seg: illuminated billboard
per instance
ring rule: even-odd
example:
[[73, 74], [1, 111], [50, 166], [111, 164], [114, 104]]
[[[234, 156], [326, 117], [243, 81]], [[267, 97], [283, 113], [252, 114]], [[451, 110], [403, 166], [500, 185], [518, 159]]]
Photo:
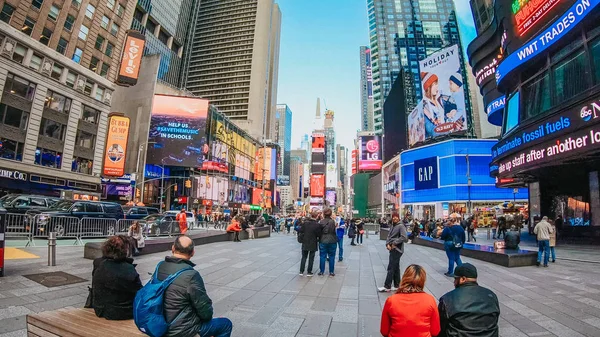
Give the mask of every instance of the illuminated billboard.
[[358, 164], [358, 171], [380, 170], [382, 166], [382, 161], [381, 157], [382, 153], [381, 144], [381, 137], [374, 135], [372, 136], [363, 136], [359, 137], [359, 145]]
[[118, 76], [116, 82], [121, 85], [132, 86], [136, 84], [139, 76], [139, 71], [144, 50], [145, 40], [145, 36], [139, 32], [135, 31], [128, 31], [125, 40]]
[[312, 152], [317, 152], [324, 153], [325, 151], [325, 135], [321, 133], [313, 133], [312, 138]]
[[336, 188], [338, 184], [338, 182], [337, 169], [336, 164], [333, 164], [329, 163], [331, 164], [327, 164], [326, 173], [326, 187], [329, 188]]
[[310, 196], [313, 197], [324, 197], [325, 191], [325, 175], [323, 174], [312, 174], [310, 177]]
[[560, 0], [536, 0], [526, 1], [520, 0], [522, 1], [512, 1], [511, 9], [514, 14], [514, 16], [516, 27], [516, 33], [521, 36], [543, 19], [555, 6], [561, 2]]
[[215, 201], [221, 203], [227, 201], [228, 194], [229, 182], [227, 178], [201, 175], [194, 178], [195, 180], [195, 189], [196, 187], [194, 198], [200, 198]]
[[208, 100], [204, 99], [162, 95], [154, 95], [148, 142], [148, 148], [146, 162], [150, 164], [189, 167], [201, 167], [204, 161], [208, 159], [209, 147], [206, 141], [206, 125], [208, 110]]
[[267, 208], [271, 208], [271, 199], [272, 201], [271, 195], [272, 195], [271, 191], [267, 190], [264, 191], [264, 203], [263, 200], [263, 190], [261, 189], [255, 188], [253, 189], [252, 198], [252, 204]]
[[382, 180], [382, 188], [384, 200], [388, 205], [392, 205], [392, 209], [398, 209], [399, 205], [400, 181], [400, 158], [396, 157], [389, 162], [383, 167], [382, 172], [383, 173]]
[[460, 51], [457, 45], [453, 45], [432, 54], [420, 62], [422, 94], [423, 98], [409, 116], [408, 124], [409, 134], [409, 144], [416, 144], [422, 140], [426, 140], [453, 133], [466, 132], [468, 125], [465, 94], [460, 59], [459, 55]]
[[357, 173], [357, 157], [358, 151], [356, 150], [352, 150], [351, 155], [351, 169], [352, 175]]
[[110, 177], [122, 177], [125, 173], [125, 163], [128, 137], [130, 126], [130, 118], [123, 116], [111, 116], [109, 119], [103, 167], [103, 176]]
[[326, 192], [325, 201], [327, 202], [327, 206], [335, 206], [336, 204], [336, 192], [333, 190], [327, 190]]

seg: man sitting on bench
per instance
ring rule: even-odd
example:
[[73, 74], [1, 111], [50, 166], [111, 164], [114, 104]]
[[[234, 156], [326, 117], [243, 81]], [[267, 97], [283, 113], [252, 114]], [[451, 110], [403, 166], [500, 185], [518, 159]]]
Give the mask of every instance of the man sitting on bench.
[[[164, 294], [164, 311], [166, 321], [171, 324], [165, 336], [173, 336], [190, 337], [198, 335], [202, 337], [230, 337], [232, 329], [232, 322], [226, 318], [213, 318], [213, 310], [212, 301], [207, 294], [203, 280], [198, 271], [191, 269], [182, 273], [166, 290]], [[180, 236], [175, 241], [172, 247], [172, 256], [165, 258], [165, 262], [159, 266], [157, 278], [162, 281], [172, 274], [189, 266], [196, 266], [190, 260], [194, 255], [194, 243], [188, 236]]]

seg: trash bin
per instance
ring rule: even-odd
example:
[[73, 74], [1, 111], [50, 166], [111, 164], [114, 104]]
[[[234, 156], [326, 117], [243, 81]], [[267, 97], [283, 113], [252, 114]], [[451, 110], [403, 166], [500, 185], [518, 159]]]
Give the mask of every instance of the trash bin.
[[4, 254], [5, 242], [6, 222], [6, 213], [7, 213], [6, 209], [5, 209], [0, 206], [0, 277], [4, 277]]

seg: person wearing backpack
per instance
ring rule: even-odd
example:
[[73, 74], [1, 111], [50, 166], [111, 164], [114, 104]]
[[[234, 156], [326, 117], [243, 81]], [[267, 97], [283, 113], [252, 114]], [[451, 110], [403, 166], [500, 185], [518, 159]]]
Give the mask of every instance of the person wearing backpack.
[[156, 277], [159, 281], [163, 281], [173, 274], [185, 268], [165, 291], [163, 306], [164, 317], [169, 326], [165, 336], [192, 337], [198, 335], [202, 337], [231, 337], [232, 323], [228, 318], [213, 318], [213, 308], [212, 301], [208, 295], [202, 278], [198, 271], [192, 268], [196, 265], [189, 260], [194, 256], [194, 243], [188, 236], [180, 236], [175, 241], [172, 247], [172, 256], [168, 257], [157, 266]]
[[456, 263], [457, 266], [461, 266], [462, 262], [460, 258], [460, 252], [466, 240], [465, 235], [465, 231], [461, 225], [454, 219], [451, 219], [449, 225], [442, 231], [441, 238], [444, 242], [444, 246], [449, 262], [448, 267], [448, 271], [444, 275], [450, 277], [454, 277], [454, 264]]

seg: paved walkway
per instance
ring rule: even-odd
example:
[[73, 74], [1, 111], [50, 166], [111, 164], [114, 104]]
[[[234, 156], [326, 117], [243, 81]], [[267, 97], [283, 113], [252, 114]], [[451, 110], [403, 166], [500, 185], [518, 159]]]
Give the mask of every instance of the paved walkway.
[[[336, 277], [302, 277], [298, 276], [300, 255], [299, 245], [293, 235], [275, 234], [271, 238], [237, 243], [229, 242], [198, 246], [194, 260], [206, 283], [209, 295], [213, 299], [216, 315], [228, 316], [234, 323], [234, 337], [380, 336], [378, 331], [382, 306], [389, 294], [378, 294], [376, 288], [384, 280], [388, 253], [375, 234], [366, 240], [364, 246], [351, 247], [346, 240], [344, 262], [336, 265]], [[481, 284], [494, 290], [501, 301], [501, 336], [512, 337], [541, 336], [600, 336], [600, 269], [595, 264], [558, 262], [549, 268], [524, 267], [510, 269], [470, 259], [464, 259], [478, 266]], [[24, 274], [59, 270], [88, 279], [91, 275], [91, 261], [82, 259], [82, 247], [59, 247], [56, 267], [46, 267], [45, 248], [27, 248], [25, 251], [38, 255], [40, 259], [7, 261], [7, 277], [0, 278], [0, 337], [25, 336], [25, 314], [71, 306], [80, 307], [85, 301], [88, 283], [48, 289], [24, 278]], [[427, 291], [438, 297], [453, 288], [452, 280], [445, 277], [446, 259], [443, 251], [408, 244], [401, 262], [402, 269], [412, 263], [422, 264], [428, 272]], [[146, 282], [155, 266], [166, 254], [153, 254], [136, 259], [138, 272]]]

